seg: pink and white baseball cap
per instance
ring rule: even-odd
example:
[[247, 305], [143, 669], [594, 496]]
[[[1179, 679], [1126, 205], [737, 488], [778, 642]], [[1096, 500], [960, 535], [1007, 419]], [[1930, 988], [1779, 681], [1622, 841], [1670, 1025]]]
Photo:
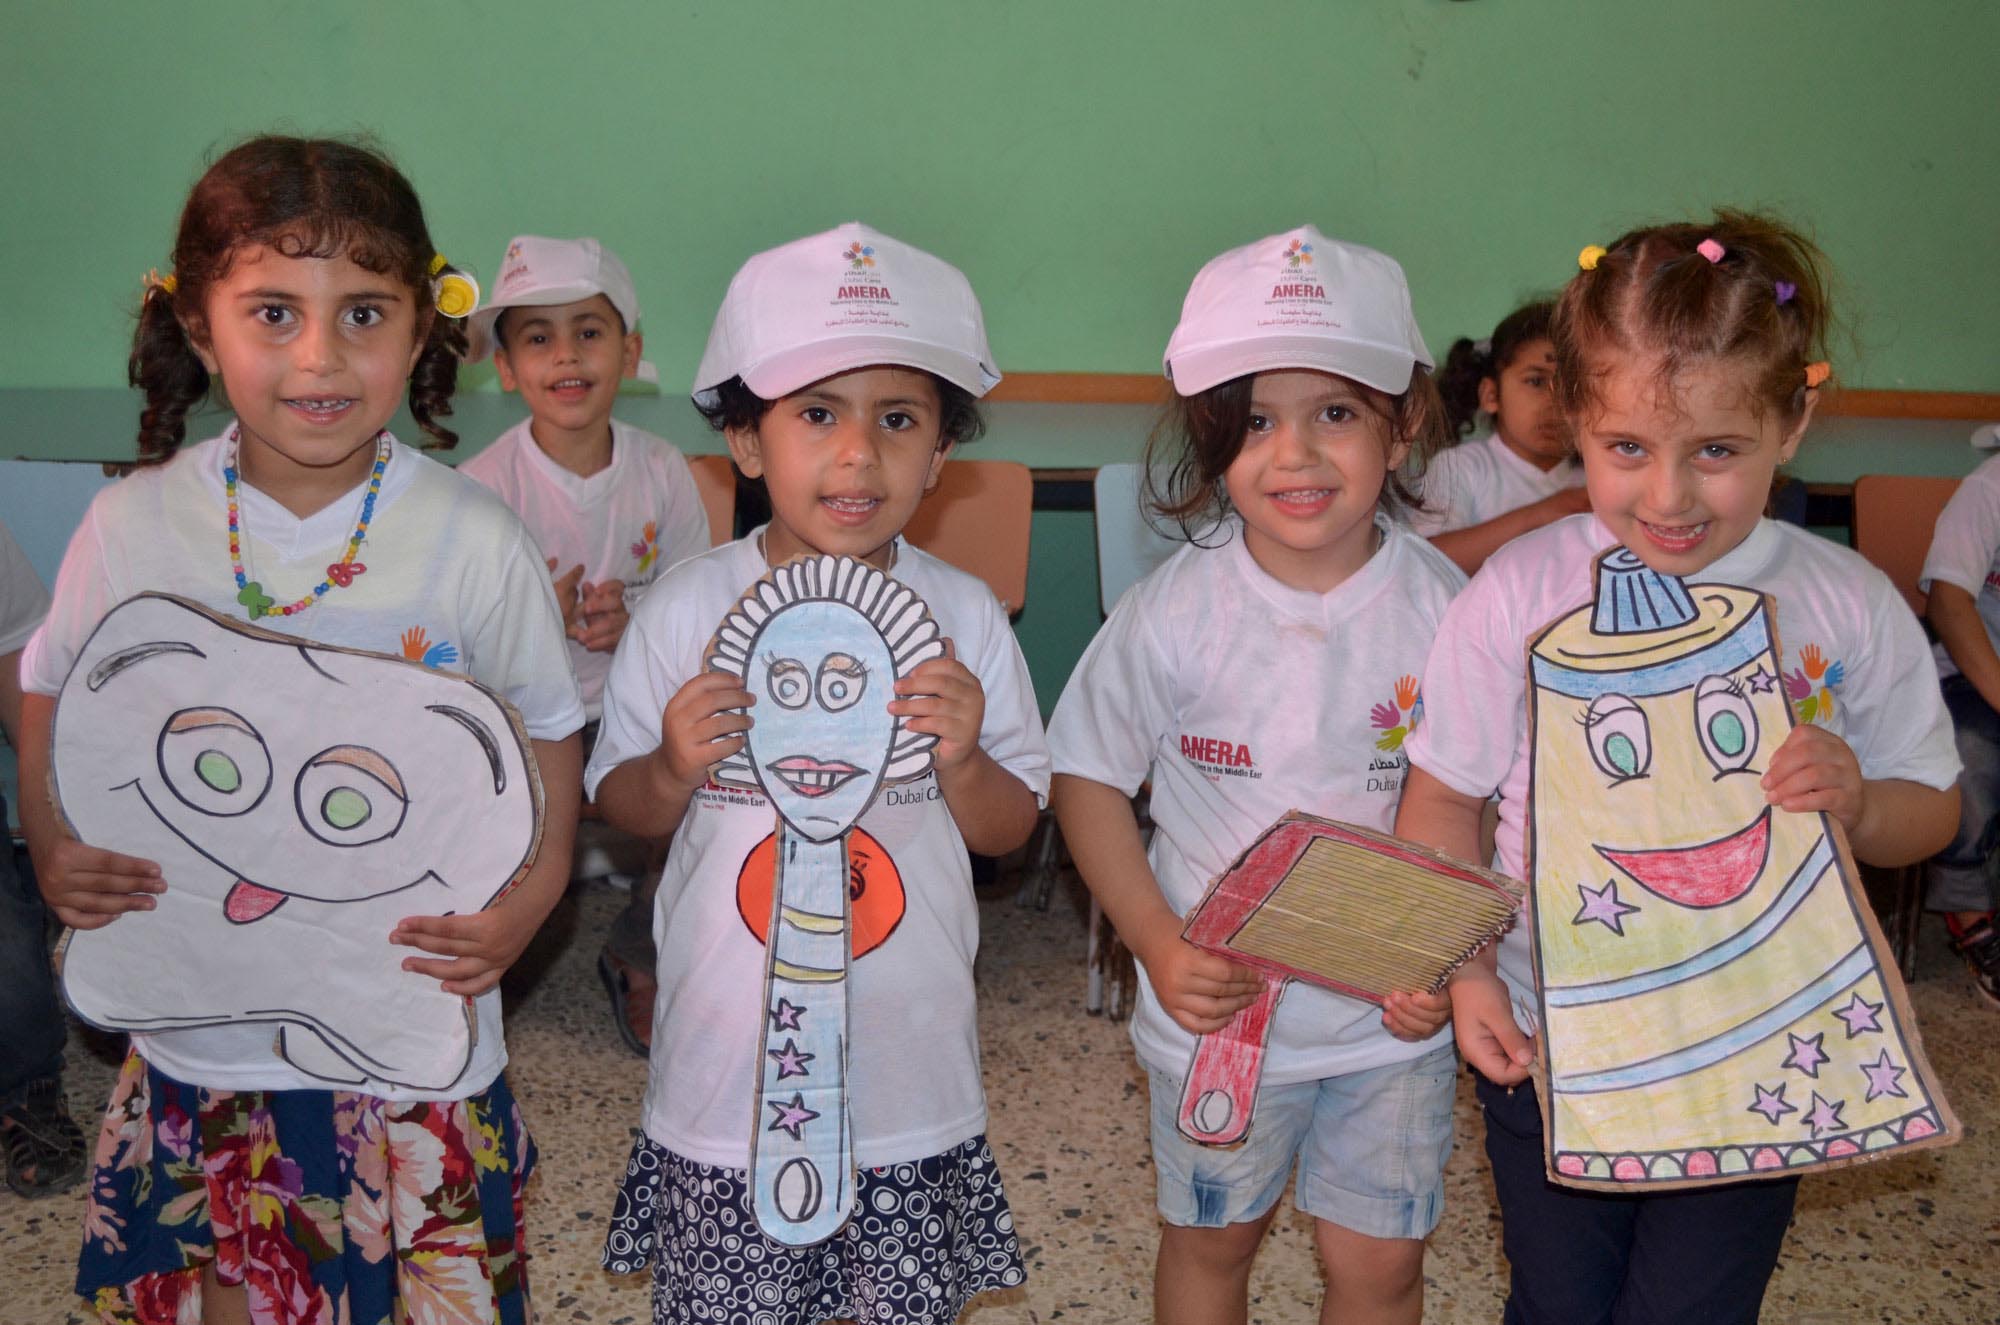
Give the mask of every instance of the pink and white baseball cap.
[[[498, 348], [493, 329], [500, 313], [506, 308], [563, 305], [603, 294], [619, 314], [628, 333], [638, 330], [640, 309], [632, 277], [623, 262], [594, 238], [561, 239], [530, 235], [514, 236], [505, 252], [490, 300], [467, 318], [468, 361], [479, 362]], [[642, 380], [657, 381], [654, 365], [642, 362], [638, 374]]]
[[1435, 366], [1417, 326], [1403, 270], [1394, 259], [1376, 250], [1329, 238], [1308, 224], [1224, 253], [1204, 265], [1193, 280], [1165, 355], [1165, 369], [1177, 393], [1187, 397], [1250, 373], [1295, 368], [1314, 369], [1340, 375], [1397, 396], [1409, 389], [1415, 365]]
[[719, 310], [693, 384], [693, 400], [702, 407], [716, 403], [719, 384], [739, 375], [751, 392], [772, 401], [823, 378], [875, 364], [923, 369], [980, 397], [1001, 380], [988, 344], [980, 305], [964, 273], [940, 259], [855, 221], [754, 255], [736, 272]]

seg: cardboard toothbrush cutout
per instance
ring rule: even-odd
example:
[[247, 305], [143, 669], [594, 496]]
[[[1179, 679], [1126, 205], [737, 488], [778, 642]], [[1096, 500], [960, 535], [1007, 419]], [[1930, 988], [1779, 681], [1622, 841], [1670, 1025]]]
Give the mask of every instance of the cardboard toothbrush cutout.
[[847, 975], [851, 953], [849, 837], [884, 785], [923, 777], [931, 768], [938, 737], [905, 731], [901, 720], [887, 711], [895, 682], [927, 659], [945, 656], [945, 643], [924, 602], [910, 588], [854, 558], [814, 555], [779, 565], [751, 587], [725, 617], [708, 651], [708, 666], [740, 678], [757, 699], [744, 749], [716, 767], [716, 781], [762, 791], [776, 811], [775, 873], [768, 927], [759, 1071], [750, 1171], [754, 1212], [761, 1230], [780, 1244], [802, 1247], [823, 1241], [844, 1226], [854, 1201], [854, 1160], [846, 1097]]
[[1190, 943], [1254, 967], [1264, 976], [1264, 990], [1223, 1029], [1199, 1037], [1187, 1073], [1177, 1116], [1179, 1130], [1194, 1141], [1217, 1147], [1241, 1142], [1250, 1130], [1271, 1022], [1286, 987], [1294, 978], [1381, 1006], [1394, 991], [1437, 991], [1456, 969], [1510, 927], [1520, 906], [1517, 882], [1398, 838], [1293, 810], [1252, 842], [1189, 914], [1182, 934]]
[[1653, 572], [1626, 548], [1614, 548], [1596, 561], [1594, 602], [1548, 625], [1530, 644], [1532, 769], [1528, 832], [1547, 1158], [1552, 1181], [1601, 1190], [1664, 1189], [1837, 1166], [1957, 1140], [1959, 1128], [1923, 1051], [1906, 996], [1862, 891], [1840, 826], [1823, 813], [1790, 813], [1767, 805], [1759, 779], [1792, 727], [1770, 600], [1753, 589], [1689, 583]]
[[82, 1018], [103, 1028], [149, 1031], [250, 1023], [271, 1025], [277, 1055], [332, 1088], [377, 1082], [412, 1090], [446, 1090], [470, 1063], [475, 1025], [470, 1000], [444, 992], [436, 979], [400, 969], [411, 950], [387, 941], [402, 917], [482, 910], [524, 872], [540, 837], [543, 793], [518, 717], [506, 702], [471, 680], [384, 655], [325, 647], [233, 622], [171, 595], [141, 594], [112, 609], [92, 632], [59, 693], [53, 717], [51, 779], [58, 809], [81, 842], [159, 862], [167, 888], [154, 911], [127, 913], [101, 929], [68, 933], [59, 954], [64, 995]]

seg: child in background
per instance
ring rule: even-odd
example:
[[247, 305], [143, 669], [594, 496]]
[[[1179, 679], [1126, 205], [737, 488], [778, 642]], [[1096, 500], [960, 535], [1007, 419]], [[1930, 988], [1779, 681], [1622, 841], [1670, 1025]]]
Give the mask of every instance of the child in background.
[[[1121, 600], [1074, 672], [1050, 723], [1057, 814], [1078, 869], [1146, 973], [1131, 1035], [1150, 1079], [1152, 1143], [1164, 1228], [1155, 1273], [1155, 1320], [1203, 1325], [1245, 1320], [1250, 1267], [1296, 1161], [1298, 1207], [1312, 1216], [1327, 1280], [1323, 1322], [1416, 1322], [1422, 1314], [1423, 1239], [1440, 1217], [1455, 1071], [1442, 996], [1394, 995], [1388, 1009], [1294, 982], [1273, 1017], [1252, 1130], [1241, 1147], [1205, 1147], [1178, 1132], [1177, 1109], [1197, 1036], [1222, 1030], [1262, 989], [1258, 973], [1182, 940], [1182, 917], [1263, 829], [1294, 808], [1386, 831], [1406, 766], [1400, 747], [1422, 711], [1416, 683], [1436, 625], [1464, 575], [1390, 515], [1405, 500], [1398, 468], [1418, 472], [1445, 428], [1402, 270], [1389, 256], [1300, 228], [1218, 256], [1196, 275], [1165, 356], [1177, 399], [1148, 459], [1171, 463], [1171, 480], [1155, 508], [1186, 526], [1221, 525], [1147, 577]], [[1145, 850], [1130, 798], [1150, 776], [1155, 835]]]
[[[491, 300], [468, 319], [471, 360], [493, 353], [502, 388], [519, 392], [531, 414], [458, 469], [494, 491], [517, 513], [549, 562], [588, 721], [595, 724], [611, 656], [643, 589], [669, 567], [709, 547], [707, 518], [688, 463], [674, 445], [612, 417], [622, 379], [655, 376], [641, 357], [640, 311], [634, 285], [623, 263], [594, 239], [563, 240], [522, 234], [509, 242]], [[635, 888], [630, 902], [613, 922], [598, 960], [620, 1036], [636, 1053], [645, 1054], [654, 996], [651, 883]]]
[[[535, 1154], [506, 1081], [498, 983], [564, 890], [580, 773], [580, 706], [545, 568], [520, 522], [490, 493], [402, 444], [384, 429], [406, 392], [416, 423], [447, 447], [456, 437], [436, 421], [448, 411], [470, 298], [430, 241], [419, 201], [397, 169], [372, 150], [338, 141], [261, 137], [223, 154], [195, 185], [181, 216], [171, 275], [148, 282], [129, 366], [147, 396], [138, 436], [142, 469], [97, 496], [73, 538], [58, 575], [52, 611], [24, 654], [23, 786], [46, 787], [55, 696], [100, 617], [136, 592], [163, 591], [312, 643], [396, 653], [407, 639], [427, 640], [431, 665], [456, 667], [503, 695], [521, 712], [545, 786], [547, 817], [539, 854], [524, 878], [484, 912], [404, 919], [384, 940], [414, 949], [402, 965], [472, 999], [478, 1028], [471, 1065], [447, 1095], [421, 1094], [380, 1081], [332, 1091], [275, 1056], [271, 1027], [254, 1023], [135, 1034], [99, 1134], [77, 1290], [105, 1321], [182, 1325], [193, 1319], [274, 1325], [411, 1318], [465, 1325], [528, 1322], [522, 1194]], [[154, 864], [70, 838], [45, 794], [24, 798], [23, 817], [43, 893], [63, 922], [85, 930], [110, 924], [176, 885]], [[236, 417], [220, 435], [183, 450], [184, 416], [218, 380]]]
[[2000, 1007], [2000, 936], [1995, 927], [1995, 885], [1989, 859], [2000, 844], [2000, 656], [1995, 643], [2000, 637], [2000, 455], [1985, 461], [1959, 486], [1938, 519], [1919, 585], [1928, 594], [1927, 615], [1939, 639], [1934, 652], [1962, 763], [1960, 820], [1952, 842], [1928, 863], [1927, 907], [1944, 913], [1952, 944], [1968, 964], [1982, 997]]
[[[1647, 227], [1585, 252], [1552, 321], [1560, 405], [1582, 458], [1592, 509], [1517, 539], [1492, 557], [1446, 614], [1423, 679], [1427, 719], [1409, 744], [1410, 771], [1396, 833], [1464, 857], [1476, 852], [1482, 807], [1499, 792], [1498, 868], [1521, 878], [1530, 769], [1525, 656], [1529, 640], [1555, 618], [1592, 601], [1595, 556], [1621, 543], [1655, 573], [1750, 586], [1773, 596], [1781, 645], [1831, 689], [1772, 754], [1760, 778], [1767, 803], [1791, 812], [1825, 811], [1841, 822], [1857, 859], [1889, 866], [1921, 859], [1947, 841], [1958, 816], [1951, 728], [1936, 687], [1905, 682], [1927, 672], [1924, 635], [1887, 579], [1851, 550], [1763, 516], [1775, 472], [1800, 446], [1827, 370], [1820, 357], [1829, 317], [1819, 252], [1805, 239], [1769, 218], [1724, 211], [1708, 222]], [[1794, 1206], [1796, 1177], [1634, 1196], [1562, 1188], [1545, 1179], [1541, 1114], [1530, 1073], [1535, 1000], [1527, 925], [1455, 974], [1450, 989], [1457, 1042], [1477, 1076], [1512, 1279], [1506, 1321], [1523, 1325], [1701, 1320], [1709, 1325], [1754, 1321]]]
[[[637, 607], [625, 646], [615, 656], [585, 782], [612, 823], [648, 838], [674, 834], [658, 896], [659, 986], [643, 1135], [635, 1146], [605, 1248], [605, 1266], [622, 1273], [653, 1266], [655, 1322], [765, 1319], [780, 1325], [844, 1318], [948, 1323], [976, 1293], [1022, 1283], [1025, 1274], [985, 1129], [973, 992], [977, 923], [967, 851], [998, 855], [1026, 841], [1046, 787], [1047, 759], [1030, 679], [1004, 613], [983, 583], [907, 544], [899, 536], [953, 448], [981, 430], [975, 399], [997, 382], [973, 290], [953, 266], [853, 223], [751, 257], [730, 284], [695, 381], [695, 403], [726, 438], [739, 469], [768, 486], [773, 514], [768, 526], [675, 567]], [[755, 850], [772, 837], [776, 818], [766, 797], [712, 782], [710, 767], [739, 750], [766, 697], [703, 659], [726, 610], [771, 567], [814, 552], [863, 558], [920, 594], [952, 645], [949, 655], [920, 664], [889, 693], [863, 696], [939, 739], [934, 772], [875, 801], [855, 830], [881, 846], [856, 860], [846, 1088], [858, 1178], [854, 1216], [825, 1243], [800, 1249], [776, 1244], [756, 1225], [748, 1181], [767, 951], [741, 899], [771, 885]]]
[[1484, 342], [1462, 338], [1452, 345], [1438, 380], [1453, 439], [1465, 435], [1484, 414], [1493, 429], [1486, 437], [1457, 442], [1434, 457], [1424, 475], [1422, 507], [1412, 512], [1411, 524], [1470, 575], [1504, 542], [1563, 517], [1589, 509], [1580, 465], [1569, 446], [1553, 396], [1554, 353], [1548, 330], [1553, 304], [1537, 301], [1511, 312]]
[[[24, 1198], [51, 1195], [75, 1186], [88, 1168], [89, 1151], [64, 1099], [61, 1075], [67, 1022], [56, 992], [49, 956], [44, 905], [26, 869], [17, 867], [13, 840], [0, 831], [0, 954], [0, 1143], [8, 1188]], [[0, 736], [17, 752], [21, 742], [20, 655], [48, 608], [48, 594], [6, 526], [0, 524]], [[0, 794], [0, 830], [7, 822], [5, 797]]]

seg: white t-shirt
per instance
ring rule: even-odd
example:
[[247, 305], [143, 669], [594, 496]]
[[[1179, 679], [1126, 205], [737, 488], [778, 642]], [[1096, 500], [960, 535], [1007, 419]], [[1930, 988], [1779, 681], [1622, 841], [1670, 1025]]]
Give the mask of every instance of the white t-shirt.
[[[861, 818], [850, 856], [859, 846], [870, 855], [855, 905], [854, 956], [849, 977], [848, 1097], [856, 1163], [868, 1168], [933, 1156], [982, 1132], [986, 1116], [979, 1062], [973, 979], [979, 925], [964, 842], [932, 775], [884, 790]], [[739, 908], [739, 884], [766, 878], [777, 816], [762, 794], [708, 782], [691, 800], [667, 857], [654, 913], [659, 975], [643, 1126], [652, 1141], [699, 1164], [747, 1168], [762, 1021], [765, 949]], [[728, 609], [767, 571], [760, 531], [675, 566], [639, 604], [616, 653], [605, 692], [602, 723], [584, 780], [591, 795], [612, 769], [658, 748], [665, 704], [703, 667], [705, 649]], [[890, 574], [920, 595], [986, 693], [980, 748], [1045, 801], [1049, 776], [1047, 750], [1027, 668], [1002, 609], [984, 583], [899, 540]]]
[[1465, 440], [1431, 457], [1420, 482], [1421, 508], [1410, 512], [1411, 527], [1426, 537], [1475, 526], [1570, 488], [1584, 485], [1584, 469], [1574, 458], [1566, 458], [1545, 472], [1518, 455], [1496, 434]]
[[49, 602], [48, 594], [24, 553], [4, 525], [0, 525], [0, 655], [12, 653], [25, 645], [48, 610]]
[[[258, 627], [331, 645], [397, 654], [474, 677], [515, 704], [532, 739], [559, 740], [579, 729], [583, 716], [546, 570], [517, 518], [490, 493], [408, 447], [394, 443], [361, 557], [367, 571], [298, 615], [262, 617]], [[181, 595], [226, 616], [243, 619], [228, 552], [223, 465], [229, 450], [225, 436], [186, 447], [165, 466], [142, 469], [97, 495], [67, 547], [47, 620], [23, 653], [23, 688], [53, 697], [98, 621], [115, 605], [147, 589]], [[343, 552], [356, 522], [362, 486], [301, 521], [265, 493], [239, 482], [239, 510], [247, 574], [282, 604], [309, 593]], [[324, 1089], [325, 1083], [299, 1073], [274, 1054], [269, 1025], [245, 1025], [132, 1034], [133, 1046], [164, 1074], [188, 1084], [224, 1089]], [[467, 1071], [443, 1098], [464, 1098], [488, 1087], [506, 1062], [498, 989], [476, 998], [476, 1045]], [[369, 1081], [356, 1089], [391, 1100], [439, 1098]]]
[[[1852, 747], [1866, 779], [1903, 779], [1942, 789], [1952, 786], [1960, 768], [1948, 714], [1928, 664], [1927, 643], [1909, 608], [1885, 576], [1853, 551], [1794, 526], [1765, 519], [1736, 547], [1691, 579], [1753, 588], [1775, 598], [1782, 681], [1799, 722], [1824, 726]], [[1521, 879], [1531, 748], [1526, 712], [1527, 642], [1545, 626], [1592, 600], [1592, 560], [1615, 542], [1609, 530], [1592, 514], [1580, 513], [1520, 537], [1490, 558], [1445, 615], [1423, 677], [1426, 721], [1408, 744], [1410, 762], [1462, 794], [1482, 799], [1500, 793], [1495, 868]], [[1535, 1005], [1528, 925], [1518, 923], [1499, 944], [1499, 963], [1522, 1027], [1533, 1029]]]
[[[1383, 517], [1384, 544], [1364, 566], [1326, 595], [1292, 588], [1264, 572], [1247, 550], [1239, 522], [1221, 547], [1186, 547], [1123, 596], [1076, 668], [1050, 721], [1054, 770], [1133, 793], [1150, 776], [1154, 833], [1148, 858], [1166, 902], [1183, 916], [1259, 834], [1292, 808], [1382, 831], [1391, 827], [1406, 767], [1401, 743], [1424, 709], [1416, 689], [1434, 630], [1465, 576], [1437, 550]], [[1315, 1080], [1421, 1056], [1443, 1039], [1411, 1045], [1382, 1029], [1378, 1007], [1295, 981], [1284, 994], [1271, 1028], [1261, 1079], [1275, 1084]], [[1160, 1071], [1185, 1073], [1197, 1042], [1162, 1009], [1148, 981], [1142, 981], [1131, 1033], [1141, 1061]]]
[[[510, 428], [483, 451], [458, 466], [458, 470], [496, 492], [523, 521], [545, 558], [555, 558], [557, 576], [580, 564], [585, 582], [620, 579], [628, 611], [652, 580], [678, 562], [710, 547], [708, 519], [689, 465], [680, 452], [665, 440], [614, 419], [612, 462], [600, 472], [582, 478], [556, 463], [534, 442], [527, 419]], [[591, 651], [571, 639], [569, 653], [589, 717], [596, 718], [611, 654]]]
[[[1918, 585], [1927, 594], [1937, 580], [1958, 587], [1974, 597], [1976, 608], [1990, 640], [2000, 647], [2000, 454], [1985, 461], [1962, 481], [1940, 514]], [[1934, 656], [1940, 678], [1957, 675], [1959, 670], [1942, 643], [1934, 645]]]

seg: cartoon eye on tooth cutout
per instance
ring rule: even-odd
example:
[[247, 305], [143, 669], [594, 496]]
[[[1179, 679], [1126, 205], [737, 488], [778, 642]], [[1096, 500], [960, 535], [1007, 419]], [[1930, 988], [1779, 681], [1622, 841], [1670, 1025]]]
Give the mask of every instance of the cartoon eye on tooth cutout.
[[937, 737], [909, 731], [887, 709], [897, 680], [946, 649], [938, 627], [921, 597], [883, 572], [852, 558], [817, 555], [777, 566], [750, 588], [726, 615], [707, 653], [709, 667], [739, 677], [757, 701], [744, 749], [716, 767], [716, 781], [762, 791], [777, 812], [776, 875], [767, 929], [759, 1088], [750, 1167], [754, 1212], [761, 1229], [781, 1245], [812, 1246], [837, 1232], [850, 1216], [854, 1193], [854, 1162], [846, 1099], [847, 977], [851, 951], [849, 835], [884, 785], [922, 777], [931, 769]]
[[330, 1086], [381, 1083], [414, 1090], [445, 1090], [470, 1063], [475, 1025], [470, 1000], [443, 992], [437, 980], [400, 969], [409, 952], [386, 937], [404, 916], [480, 911], [524, 871], [541, 834], [542, 790], [516, 713], [474, 681], [388, 656], [320, 646], [227, 620], [181, 598], [143, 593], [108, 612], [85, 644], [57, 698], [52, 731], [52, 782], [60, 811], [81, 842], [158, 862], [168, 887], [153, 911], [127, 913], [103, 928], [69, 933], [59, 954], [64, 994], [82, 1018], [105, 1028], [145, 1031], [269, 1023], [281, 1058]]
[[1750, 588], [1688, 583], [1654, 572], [1626, 548], [1613, 548], [1596, 562], [1594, 602], [1553, 622], [1531, 642], [1532, 782], [1527, 825], [1549, 1176], [1560, 1184], [1608, 1190], [1679, 1187], [1835, 1166], [1956, 1140], [1959, 1128], [1927, 1063], [1902, 986], [1860, 887], [1845, 837], [1831, 817], [1770, 807], [1759, 780], [1792, 728], [1770, 600]]

